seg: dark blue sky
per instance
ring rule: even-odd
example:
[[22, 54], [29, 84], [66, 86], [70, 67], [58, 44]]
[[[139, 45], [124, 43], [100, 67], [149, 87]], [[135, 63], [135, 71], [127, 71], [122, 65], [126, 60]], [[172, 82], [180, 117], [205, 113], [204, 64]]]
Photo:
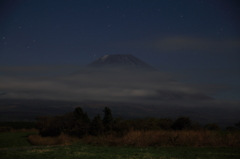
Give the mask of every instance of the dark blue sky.
[[211, 84], [221, 84], [232, 89], [230, 89], [215, 96], [224, 99], [235, 99], [240, 100], [240, 29], [240, 2], [237, 0], [169, 0], [165, 1], [149, 0], [122, 0], [120, 1], [110, 0], [38, 0], [34, 1], [30, 0], [4, 0], [0, 2], [0, 65], [2, 69], [7, 67], [16, 66], [49, 65], [85, 65], [106, 54], [131, 54], [139, 58], [160, 70], [175, 74], [177, 79], [184, 82]]

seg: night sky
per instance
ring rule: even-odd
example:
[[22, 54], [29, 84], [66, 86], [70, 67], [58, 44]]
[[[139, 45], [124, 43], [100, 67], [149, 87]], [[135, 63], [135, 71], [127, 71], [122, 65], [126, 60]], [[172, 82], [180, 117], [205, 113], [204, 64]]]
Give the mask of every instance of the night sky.
[[[107, 54], [131, 54], [135, 56], [161, 71], [168, 73], [178, 81], [183, 83], [204, 85], [215, 89], [213, 94], [209, 94], [214, 98], [224, 100], [240, 100], [240, 6], [240, 2], [236, 0], [161, 0], [121, 0], [117, 1], [113, 0], [2, 0], [0, 3], [0, 76], [3, 80], [0, 86], [0, 93], [3, 94], [12, 90], [9, 83], [4, 84], [10, 77], [29, 74], [33, 75], [46, 74], [54, 72], [57, 74], [67, 74]], [[12, 80], [12, 85], [24, 90], [26, 85], [17, 85], [16, 81]], [[28, 88], [36, 87], [27, 85]]]

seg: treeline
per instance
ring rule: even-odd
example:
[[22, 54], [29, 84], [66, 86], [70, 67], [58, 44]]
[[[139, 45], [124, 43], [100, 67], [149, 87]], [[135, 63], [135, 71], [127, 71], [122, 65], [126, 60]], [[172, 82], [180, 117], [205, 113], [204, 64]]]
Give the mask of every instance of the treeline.
[[[36, 126], [39, 131], [39, 134], [44, 137], [49, 136], [58, 136], [63, 133], [72, 136], [78, 137], [80, 138], [87, 135], [97, 136], [105, 134], [115, 134], [119, 136], [122, 136], [133, 130], [135, 131], [164, 130], [201, 130], [205, 129], [210, 130], [220, 130], [220, 127], [216, 124], [208, 124], [202, 127], [201, 125], [197, 123], [192, 121], [189, 117], [180, 117], [174, 120], [167, 118], [162, 118], [158, 119], [154, 118], [134, 119], [124, 120], [121, 118], [113, 118], [110, 108], [106, 107], [103, 109], [104, 115], [102, 119], [99, 114], [91, 120], [86, 112], [83, 112], [82, 108], [78, 107], [73, 111], [75, 112], [68, 113], [62, 116], [45, 116], [36, 118]], [[240, 122], [233, 126], [227, 127], [226, 130], [237, 130], [240, 126]]]
[[36, 128], [36, 126], [35, 122], [19, 121], [7, 121], [5, 122], [0, 122], [0, 132], [7, 132], [13, 130], [28, 129], [32, 129]]

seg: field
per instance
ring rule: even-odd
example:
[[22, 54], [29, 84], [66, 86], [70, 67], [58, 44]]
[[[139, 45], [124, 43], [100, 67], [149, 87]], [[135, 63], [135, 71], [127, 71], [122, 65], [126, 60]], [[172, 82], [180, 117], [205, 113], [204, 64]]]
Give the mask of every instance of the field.
[[0, 149], [7, 148], [11, 148], [24, 147], [33, 146], [27, 141], [27, 137], [30, 135], [36, 134], [36, 132], [1, 132], [0, 135]]
[[8, 132], [4, 133], [0, 133], [0, 159], [16, 159], [14, 158], [22, 159], [39, 159], [37, 158], [51, 159], [55, 158], [60, 159], [72, 159], [77, 158], [92, 159], [96, 158], [101, 159], [227, 159], [225, 158], [234, 159], [239, 159], [240, 155], [239, 148], [223, 147], [140, 147], [118, 146], [94, 146], [83, 143], [79, 141], [75, 143], [70, 145], [48, 146], [34, 146], [27, 142], [28, 136], [36, 134], [36, 132]]

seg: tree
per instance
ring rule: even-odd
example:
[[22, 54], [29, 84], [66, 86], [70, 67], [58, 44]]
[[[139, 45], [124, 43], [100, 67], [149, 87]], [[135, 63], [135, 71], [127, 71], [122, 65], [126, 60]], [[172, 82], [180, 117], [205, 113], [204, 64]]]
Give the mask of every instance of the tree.
[[104, 113], [103, 122], [105, 129], [105, 131], [111, 131], [112, 129], [113, 119], [111, 111], [111, 109], [107, 107], [105, 107], [103, 111]]
[[72, 130], [74, 131], [72, 132], [74, 136], [81, 137], [84, 135], [87, 135], [89, 133], [90, 123], [90, 118], [89, 118], [87, 113], [83, 111], [81, 107], [77, 107], [77, 109], [76, 107], [73, 113], [74, 117], [74, 125]]
[[215, 131], [216, 130], [220, 130], [220, 128], [218, 124], [214, 123], [210, 124], [208, 124], [203, 127], [206, 129]]
[[76, 107], [74, 111], [74, 115], [76, 119], [77, 120], [81, 120], [86, 123], [90, 123], [90, 118], [89, 118], [87, 113], [85, 111], [84, 113], [81, 107], [77, 107], [77, 109]]
[[124, 120], [120, 117], [114, 119], [112, 129], [118, 137], [122, 137], [128, 133], [132, 128], [133, 130], [133, 126], [131, 126], [131, 122], [133, 121], [129, 120]]
[[191, 129], [194, 130], [202, 130], [203, 129], [201, 125], [197, 122], [193, 122], [191, 125]]
[[225, 130], [230, 131], [236, 131], [238, 129], [234, 126], [227, 126], [225, 129]]
[[239, 122], [234, 125], [239, 128], [240, 128], [240, 122]]
[[166, 118], [162, 118], [158, 119], [158, 125], [160, 129], [167, 130], [171, 129], [171, 127], [173, 123], [172, 119]]
[[76, 107], [78, 108], [75, 108], [74, 112], [66, 114], [64, 117], [64, 132], [72, 136], [81, 137], [88, 134], [89, 133], [90, 125], [90, 120], [87, 113], [83, 112], [82, 108], [80, 107]]
[[192, 122], [190, 118], [188, 117], [183, 117], [185, 116], [181, 117], [180, 117], [175, 120], [172, 126], [173, 129], [176, 130], [190, 129], [192, 124]]
[[51, 136], [51, 137], [55, 136], [59, 136], [61, 133], [61, 126], [59, 121], [57, 117], [45, 116], [41, 117], [37, 117], [36, 120], [37, 120], [36, 124], [39, 131], [39, 134], [44, 137]]
[[103, 127], [104, 128], [102, 120], [99, 114], [96, 116], [95, 116], [91, 123], [90, 130], [90, 134], [96, 136], [101, 135], [103, 131]]

